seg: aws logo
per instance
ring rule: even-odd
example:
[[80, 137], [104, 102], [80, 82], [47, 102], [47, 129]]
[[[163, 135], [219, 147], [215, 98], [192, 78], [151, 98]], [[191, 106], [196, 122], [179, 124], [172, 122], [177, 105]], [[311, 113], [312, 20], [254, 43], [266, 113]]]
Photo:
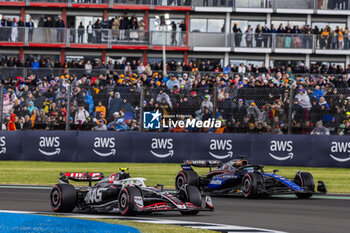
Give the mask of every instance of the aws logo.
[[6, 144], [6, 137], [5, 136], [1, 136], [0, 139], [0, 146], [1, 150], [0, 148], [0, 154], [5, 154], [6, 152], [6, 146], [5, 148]]
[[[281, 161], [289, 159], [292, 159], [294, 155], [292, 151], [293, 151], [293, 142], [289, 140], [290, 141], [284, 141], [272, 140], [270, 146], [270, 151], [269, 155], [273, 158], [277, 160]], [[287, 152], [288, 154], [288, 156], [279, 156], [273, 155], [276, 154], [276, 153], [281, 154], [281, 152]], [[275, 153], [273, 154], [271, 153]]]
[[348, 154], [347, 157], [343, 158], [340, 158], [333, 155], [335, 153], [339, 153], [346, 154], [344, 153], [350, 153], [350, 142], [332, 142], [331, 145], [331, 152], [330, 157], [335, 160], [339, 162], [346, 162], [350, 160], [350, 155]]
[[[106, 157], [117, 154], [116, 153], [115, 144], [115, 138], [113, 137], [95, 137], [94, 142], [94, 147], [93, 152], [98, 155], [102, 157]], [[98, 151], [100, 149], [104, 149], [104, 151], [109, 150], [108, 152], [104, 152]]]
[[[233, 154], [232, 149], [232, 140], [230, 139], [226, 140], [218, 139], [211, 139], [209, 148], [210, 148], [209, 154], [213, 157], [217, 159], [222, 159], [231, 158]], [[215, 151], [225, 151], [228, 153], [224, 155], [219, 155], [215, 154], [218, 153]], [[213, 153], [214, 152], [216, 153]]]
[[[173, 147], [173, 139], [171, 138], [152, 138], [151, 148], [150, 152], [155, 156], [159, 158], [165, 158], [171, 156], [173, 156], [174, 152]], [[157, 153], [153, 151], [156, 150], [166, 150], [166, 153]]]
[[60, 138], [58, 137], [42, 137], [44, 136], [40, 137], [39, 146], [41, 148], [38, 148], [39, 152], [47, 156], [51, 156], [60, 154], [61, 149], [59, 148], [60, 146]]

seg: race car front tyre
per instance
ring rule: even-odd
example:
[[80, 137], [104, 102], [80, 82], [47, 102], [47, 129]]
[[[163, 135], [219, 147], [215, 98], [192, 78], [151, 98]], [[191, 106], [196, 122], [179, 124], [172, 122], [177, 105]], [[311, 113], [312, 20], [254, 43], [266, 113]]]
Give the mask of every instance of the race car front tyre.
[[135, 204], [135, 196], [140, 196], [141, 198], [141, 193], [139, 189], [135, 187], [129, 187], [124, 187], [120, 192], [118, 198], [118, 204], [121, 215], [126, 215], [130, 216], [131, 215], [135, 215], [136, 211], [134, 210]]
[[248, 173], [243, 177], [241, 185], [241, 190], [243, 194], [246, 198], [259, 198], [261, 195], [260, 189], [264, 188], [263, 187], [263, 179], [261, 175], [261, 174], [254, 172], [250, 173]]
[[180, 171], [177, 175], [175, 181], [175, 187], [177, 191], [180, 191], [181, 187], [186, 184], [197, 187], [199, 187], [199, 178], [198, 174], [194, 171]]
[[295, 183], [304, 189], [305, 190], [310, 192], [302, 193], [296, 193], [296, 196], [301, 199], [305, 199], [310, 198], [313, 194], [315, 188], [315, 184], [314, 179], [311, 173], [307, 172], [298, 172], [295, 177], [294, 179], [294, 183]]
[[57, 184], [52, 187], [50, 194], [50, 204], [53, 211], [58, 212], [72, 212], [76, 205], [77, 199], [77, 193], [73, 185], [67, 184]]
[[[186, 192], [185, 199], [181, 201], [188, 202], [189, 202], [196, 206], [200, 208], [201, 207], [202, 199], [201, 194], [198, 188], [194, 186], [188, 185], [186, 187]], [[182, 215], [197, 215], [199, 211], [198, 210], [195, 210], [191, 211], [180, 211]]]

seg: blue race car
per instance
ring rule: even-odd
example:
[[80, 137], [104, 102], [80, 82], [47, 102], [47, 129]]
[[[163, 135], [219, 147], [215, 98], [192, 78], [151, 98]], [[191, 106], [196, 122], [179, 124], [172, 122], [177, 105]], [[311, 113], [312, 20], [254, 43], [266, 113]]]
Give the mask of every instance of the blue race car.
[[[327, 190], [324, 182], [318, 180], [317, 191], [315, 193], [315, 184], [313, 176], [308, 172], [298, 171], [293, 180], [288, 179], [277, 174], [278, 170], [274, 170], [273, 173], [265, 173], [263, 169], [264, 165], [253, 164], [249, 164], [247, 160], [241, 159], [236, 159], [225, 163], [215, 160], [191, 160], [185, 161], [183, 165], [181, 165], [182, 169], [177, 175], [175, 181], [176, 190], [181, 190], [185, 184], [196, 186], [203, 192], [213, 195], [242, 195], [247, 198], [258, 198], [264, 196], [290, 194], [294, 194], [299, 198], [308, 199], [314, 194], [326, 194]], [[207, 167], [211, 170], [205, 175], [200, 176], [194, 171], [192, 167]]]

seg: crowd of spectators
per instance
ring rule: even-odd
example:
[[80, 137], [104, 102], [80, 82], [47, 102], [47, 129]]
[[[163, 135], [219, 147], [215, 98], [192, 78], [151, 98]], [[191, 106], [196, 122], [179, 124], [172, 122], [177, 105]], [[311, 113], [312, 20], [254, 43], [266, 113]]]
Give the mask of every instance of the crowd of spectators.
[[[256, 75], [264, 73], [269, 74], [275, 74], [280, 72], [283, 74], [311, 74], [316, 75], [337, 74], [350, 74], [350, 65], [343, 67], [342, 65], [313, 63], [309, 68], [302, 62], [297, 62], [286, 65], [267, 67], [264, 63], [260, 66], [249, 63], [245, 66], [243, 63], [239, 64], [228, 65], [224, 67], [212, 60], [190, 60], [187, 65], [184, 61], [179, 61], [171, 60], [166, 66], [168, 72], [195, 74], [199, 73], [203, 74], [212, 73], [228, 73], [230, 77], [235, 75], [250, 74]], [[21, 68], [23, 67], [33, 71], [37, 71], [41, 68], [58, 69], [71, 69], [75, 71], [82, 70], [89, 75], [94, 70], [112, 70], [118, 72], [123, 72], [124, 74], [135, 73], [140, 74], [146, 72], [146, 74], [155, 71], [161, 73], [163, 66], [161, 61], [157, 62], [149, 62], [145, 65], [139, 60], [132, 59], [130, 60], [115, 61], [109, 60], [106, 62], [99, 59], [92, 60], [86, 59], [87, 60], [81, 59], [77, 60], [73, 59], [68, 61], [66, 60], [62, 63], [58, 60], [51, 60], [50, 58], [32, 59], [26, 59], [23, 63], [21, 58], [13, 56], [9, 57], [0, 57], [0, 68]]]
[[304, 25], [300, 27], [298, 25], [290, 26], [289, 23], [286, 27], [281, 23], [277, 28], [272, 24], [270, 28], [268, 25], [257, 25], [255, 30], [250, 24], [244, 34], [236, 22], [231, 30], [234, 34], [234, 47], [242, 47], [242, 40], [245, 40], [245, 47], [263, 47], [267, 48], [272, 46], [273, 40], [277, 43], [274, 45], [278, 48], [312, 48], [313, 42], [313, 35], [315, 36], [316, 48], [325, 49], [346, 49], [350, 48], [350, 32], [348, 27], [342, 28], [338, 26], [332, 28], [328, 25], [321, 29], [316, 26], [312, 29], [310, 25]]
[[[229, 67], [215, 73], [204, 73], [200, 70], [212, 69], [209, 61], [198, 65], [198, 72], [176, 72], [177, 64], [173, 61], [168, 64], [170, 74], [164, 78], [157, 70], [157, 63], [144, 65], [139, 61], [121, 62], [119, 72], [110, 69], [108, 63], [102, 67], [103, 62], [89, 65], [102, 71], [96, 75], [89, 74], [86, 63], [81, 63], [85, 71], [81, 74], [70, 73], [58, 76], [51, 74], [48, 68], [44, 74], [32, 73], [25, 77], [16, 77], [2, 80], [5, 93], [3, 97], [3, 129], [14, 130], [39, 129], [64, 130], [67, 122], [71, 130], [113, 130], [117, 131], [140, 130], [140, 109], [147, 111], [160, 111], [164, 117], [176, 117], [172, 120], [178, 120], [184, 117], [205, 120], [215, 117], [223, 123], [221, 128], [170, 128], [174, 132], [210, 132], [214, 130], [218, 133], [262, 133], [281, 134], [290, 132], [296, 134], [350, 134], [350, 114], [349, 69], [343, 70], [339, 67], [321, 67], [319, 71], [320, 75], [316, 77], [310, 74], [298, 75], [295, 71], [303, 67], [302, 63], [294, 67], [278, 67], [274, 72], [270, 72], [274, 68], [258, 67], [255, 72], [249, 73], [250, 66]], [[66, 63], [66, 67], [75, 67], [74, 62]], [[235, 69], [242, 74], [230, 75]], [[190, 62], [186, 67], [190, 67], [194, 62]], [[54, 62], [45, 60], [45, 64]]]

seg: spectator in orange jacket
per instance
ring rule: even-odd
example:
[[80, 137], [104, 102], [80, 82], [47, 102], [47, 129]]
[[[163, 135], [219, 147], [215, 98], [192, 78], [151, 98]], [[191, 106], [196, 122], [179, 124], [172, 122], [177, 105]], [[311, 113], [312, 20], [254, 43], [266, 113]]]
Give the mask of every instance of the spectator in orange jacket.
[[98, 101], [98, 106], [96, 106], [95, 111], [95, 115], [96, 119], [98, 117], [100, 112], [101, 112], [105, 115], [103, 116], [106, 116], [106, 110], [105, 106], [102, 105], [102, 101]]

